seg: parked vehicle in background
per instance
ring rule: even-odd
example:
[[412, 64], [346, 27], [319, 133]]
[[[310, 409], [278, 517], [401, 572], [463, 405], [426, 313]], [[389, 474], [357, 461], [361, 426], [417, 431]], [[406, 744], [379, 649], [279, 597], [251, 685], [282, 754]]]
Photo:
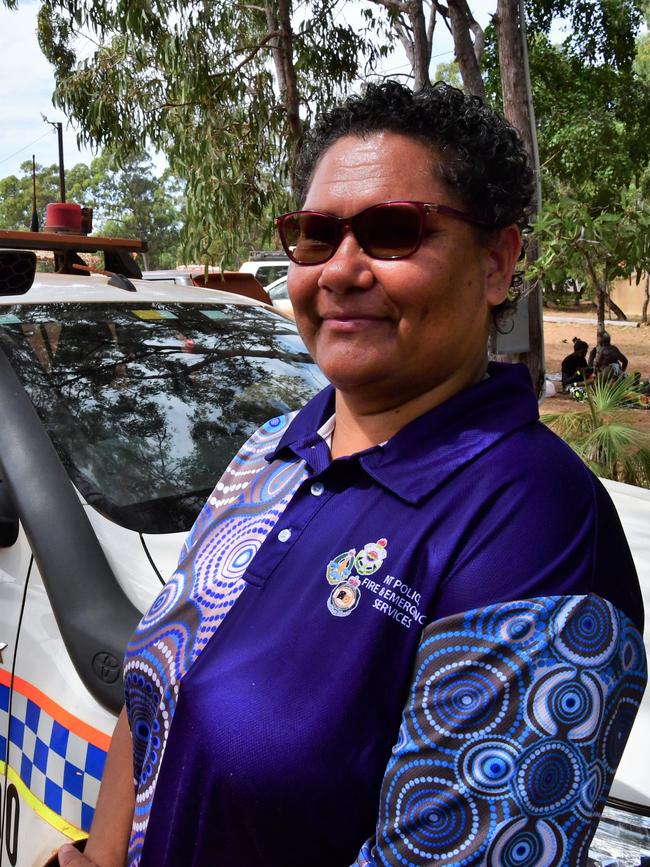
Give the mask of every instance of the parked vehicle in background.
[[259, 282], [252, 274], [236, 271], [209, 270], [206, 278], [204, 267], [196, 266], [175, 270], [151, 271], [143, 272], [143, 279], [152, 282], [172, 282], [178, 285], [193, 285], [232, 293], [246, 297], [265, 303], [269, 303], [269, 297]]
[[266, 291], [274, 307], [289, 316], [294, 317], [293, 309], [288, 292], [288, 276], [283, 276], [266, 287]]
[[192, 271], [183, 269], [170, 269], [166, 270], [142, 271], [142, 279], [153, 282], [171, 282], [180, 285], [193, 285]]
[[271, 283], [284, 276], [288, 273], [289, 259], [283, 251], [256, 251], [251, 254], [250, 260], [241, 264], [240, 271], [251, 274], [256, 277], [265, 289]]

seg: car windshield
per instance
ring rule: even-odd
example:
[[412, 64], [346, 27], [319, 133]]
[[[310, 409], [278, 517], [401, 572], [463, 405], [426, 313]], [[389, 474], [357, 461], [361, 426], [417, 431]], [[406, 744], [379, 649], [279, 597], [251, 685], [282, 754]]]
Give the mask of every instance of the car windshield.
[[0, 343], [36, 408], [72, 480], [90, 504], [121, 525], [147, 534], [188, 530], [220, 475], [243, 442], [268, 418], [299, 408], [326, 384], [290, 322], [262, 308], [225, 304], [69, 304], [3, 306], [0, 316]]

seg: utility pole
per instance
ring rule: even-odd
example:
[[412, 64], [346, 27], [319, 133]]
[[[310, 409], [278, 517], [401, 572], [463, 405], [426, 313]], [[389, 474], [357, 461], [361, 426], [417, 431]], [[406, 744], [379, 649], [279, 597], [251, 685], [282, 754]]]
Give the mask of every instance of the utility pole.
[[60, 195], [60, 199], [62, 203], [66, 203], [65, 175], [63, 149], [63, 137], [62, 122], [57, 122], [56, 125], [58, 137], [59, 167]]
[[[535, 122], [529, 72], [524, 7], [524, 0], [498, 0], [495, 22], [500, 64], [504, 114], [521, 135], [534, 168], [536, 185], [535, 211], [539, 212], [541, 201], [541, 181]], [[542, 300], [540, 285], [528, 287], [529, 293], [520, 303], [525, 304], [528, 322], [528, 351], [521, 354], [520, 359], [528, 365], [536, 392], [541, 396], [544, 385], [544, 356]], [[526, 263], [533, 261], [538, 255], [535, 242], [529, 241], [526, 248]]]
[[32, 157], [32, 182], [33, 204], [31, 223], [30, 227], [32, 232], [39, 232], [39, 220], [37, 208], [36, 189], [36, 173], [35, 154]]
[[43, 121], [48, 123], [56, 129], [58, 138], [59, 172], [60, 194], [60, 201], [64, 204], [66, 201], [65, 174], [64, 164], [63, 145], [63, 131], [62, 122], [50, 122], [45, 115], [42, 115]]

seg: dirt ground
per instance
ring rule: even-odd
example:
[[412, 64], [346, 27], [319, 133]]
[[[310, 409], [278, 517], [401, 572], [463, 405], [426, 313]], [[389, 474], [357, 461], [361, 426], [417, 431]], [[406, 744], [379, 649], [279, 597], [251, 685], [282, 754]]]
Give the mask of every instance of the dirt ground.
[[[578, 337], [587, 342], [591, 351], [596, 341], [596, 322], [567, 322], [559, 323], [544, 321], [545, 364], [547, 374], [559, 374], [562, 359], [572, 351], [572, 337]], [[613, 342], [629, 360], [628, 372], [641, 372], [644, 381], [650, 377], [650, 326], [630, 327], [607, 324], [607, 329]], [[568, 396], [558, 394], [553, 398], [545, 400], [540, 412], [574, 411], [578, 405]], [[650, 434], [650, 410], [630, 410], [627, 414], [631, 423], [636, 427]], [[593, 318], [593, 313], [584, 313], [575, 311], [548, 309], [544, 313], [553, 316], [562, 315], [584, 319]], [[556, 389], [560, 389], [560, 383], [556, 381]]]

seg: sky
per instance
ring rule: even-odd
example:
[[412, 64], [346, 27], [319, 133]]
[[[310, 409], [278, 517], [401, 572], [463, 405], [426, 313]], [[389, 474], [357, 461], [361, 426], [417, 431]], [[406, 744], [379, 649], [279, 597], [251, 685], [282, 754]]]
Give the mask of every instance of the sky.
[[[19, 173], [20, 165], [34, 154], [41, 165], [50, 165], [58, 162], [57, 134], [54, 128], [43, 121], [41, 115], [45, 115], [52, 122], [64, 122], [64, 163], [67, 168], [81, 161], [89, 163], [93, 156], [91, 151], [77, 149], [75, 128], [68, 122], [61, 111], [53, 107], [51, 99], [54, 87], [52, 70], [39, 48], [36, 33], [36, 19], [39, 7], [39, 2], [19, 0], [19, 9], [11, 12], [0, 2], [0, 80], [5, 84], [0, 90], [0, 115], [3, 119], [0, 136], [0, 178]], [[451, 61], [453, 57], [452, 42], [445, 29], [440, 22], [434, 38], [432, 67]], [[481, 26], [485, 26], [496, 7], [496, 0], [479, 0], [472, 4]], [[408, 66], [401, 51], [388, 58], [383, 73], [392, 74], [408, 71]]]

